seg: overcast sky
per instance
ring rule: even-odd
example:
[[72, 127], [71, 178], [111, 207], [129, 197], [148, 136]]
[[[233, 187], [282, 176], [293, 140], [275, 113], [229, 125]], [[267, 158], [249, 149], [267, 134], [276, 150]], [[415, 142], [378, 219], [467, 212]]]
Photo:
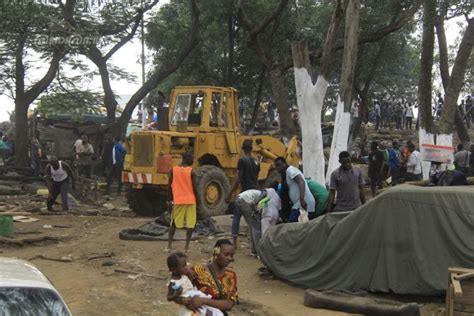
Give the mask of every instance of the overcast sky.
[[[111, 60], [113, 64], [136, 76], [137, 80], [132, 83], [122, 80], [123, 81], [112, 80], [111, 82], [113, 90], [119, 95], [132, 95], [141, 85], [141, 66], [139, 62], [141, 51], [141, 45], [139, 40], [137, 39], [128, 43], [115, 54]], [[9, 119], [9, 112], [13, 111], [14, 107], [14, 101], [2, 94], [0, 94], [0, 122], [4, 121]], [[459, 28], [454, 18], [446, 23], [446, 27], [448, 46], [453, 44], [458, 36], [459, 38]], [[101, 89], [100, 77], [98, 75], [90, 85], [90, 88], [95, 89]], [[38, 77], [43, 75], [46, 70], [36, 70], [31, 76]], [[170, 1], [161, 1], [161, 4], [169, 2]], [[90, 65], [91, 69], [95, 69], [93, 64]], [[149, 51], [146, 55], [152, 55]]]

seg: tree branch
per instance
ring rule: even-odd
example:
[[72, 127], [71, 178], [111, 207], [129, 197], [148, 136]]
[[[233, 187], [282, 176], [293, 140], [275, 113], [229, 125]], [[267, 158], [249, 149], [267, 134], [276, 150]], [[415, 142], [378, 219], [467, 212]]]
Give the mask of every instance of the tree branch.
[[[422, 0], [415, 0], [415, 2], [411, 8], [402, 13], [397, 15], [395, 19], [388, 25], [380, 29], [365, 36], [361, 36], [358, 41], [359, 45], [372, 42], [376, 42], [382, 39], [386, 36], [399, 30], [403, 27], [409, 22], [412, 17], [421, 6]], [[340, 42], [336, 44], [335, 51], [340, 50], [344, 48], [344, 42]], [[315, 52], [314, 58], [322, 58], [322, 51], [320, 50]]]
[[146, 12], [153, 8], [159, 1], [160, 0], [154, 0], [153, 2], [149, 4], [138, 10], [137, 14], [127, 21], [122, 25], [115, 28], [110, 28], [110, 26], [106, 25], [102, 25], [103, 29], [99, 29], [99, 34], [102, 36], [108, 36], [117, 34], [127, 30], [130, 24], [137, 20], [137, 18], [141, 15], [143, 16], [145, 12]]
[[143, 19], [143, 14], [139, 14], [136, 19], [132, 29], [131, 32], [121, 39], [104, 57], [105, 60], [111, 59], [109, 58], [122, 47], [135, 36], [137, 30], [139, 25], [140, 25], [141, 19]]
[[325, 42], [324, 50], [323, 50], [322, 54], [320, 75], [326, 78], [328, 77], [332, 63], [333, 58], [335, 51], [335, 47], [337, 35], [337, 31], [339, 27], [340, 22], [344, 14], [342, 6], [342, 0], [337, 0], [335, 9], [332, 15]]

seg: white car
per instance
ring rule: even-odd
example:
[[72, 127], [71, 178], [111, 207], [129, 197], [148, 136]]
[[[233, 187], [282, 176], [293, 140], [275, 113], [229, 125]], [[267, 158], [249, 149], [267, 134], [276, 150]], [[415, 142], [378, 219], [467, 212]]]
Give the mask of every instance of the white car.
[[38, 315], [67, 316], [72, 315], [61, 296], [46, 276], [30, 263], [26, 261], [12, 258], [0, 257], [0, 315], [5, 316], [23, 316]]

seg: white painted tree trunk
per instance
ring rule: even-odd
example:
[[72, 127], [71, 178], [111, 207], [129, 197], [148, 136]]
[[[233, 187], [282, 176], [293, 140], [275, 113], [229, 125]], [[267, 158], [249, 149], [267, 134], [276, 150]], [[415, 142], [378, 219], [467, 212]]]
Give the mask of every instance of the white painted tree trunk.
[[328, 84], [327, 80], [322, 76], [318, 76], [316, 83], [313, 85], [311, 77], [306, 68], [298, 68], [294, 67], [295, 77], [295, 82], [297, 98], [297, 102], [299, 110], [299, 118], [302, 134], [303, 158], [303, 169], [305, 177], [309, 177], [320, 184], [325, 185], [325, 179], [324, 174], [325, 168], [325, 162], [323, 148], [323, 142], [321, 126], [321, 114], [324, 98], [327, 90]]
[[351, 115], [350, 112], [344, 112], [344, 102], [340, 99], [339, 95], [337, 105], [335, 122], [333, 136], [331, 146], [331, 150], [326, 177], [326, 182], [329, 183], [330, 177], [332, 172], [337, 169], [340, 165], [339, 160], [339, 156], [340, 152], [347, 150], [349, 135]]
[[[436, 134], [436, 145], [434, 139], [435, 139], [434, 134], [428, 133], [425, 129], [421, 128], [419, 130], [419, 145], [421, 149], [422, 144], [428, 144], [435, 145], [446, 146], [453, 147], [453, 134]], [[429, 180], [429, 174], [431, 167], [431, 161], [422, 161], [422, 171], [424, 180]], [[447, 164], [442, 164], [441, 167], [443, 170], [447, 167], [448, 169], [451, 168], [454, 158], [454, 154], [451, 157], [451, 163]]]

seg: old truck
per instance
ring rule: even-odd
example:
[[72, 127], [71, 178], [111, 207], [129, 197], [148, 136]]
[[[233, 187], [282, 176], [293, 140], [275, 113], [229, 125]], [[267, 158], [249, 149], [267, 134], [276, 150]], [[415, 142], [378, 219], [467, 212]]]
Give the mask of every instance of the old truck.
[[225, 199], [237, 174], [237, 163], [241, 155], [241, 145], [245, 139], [253, 139], [254, 143], [253, 153], [260, 161], [259, 179], [263, 185], [265, 181], [280, 176], [273, 168], [273, 161], [278, 156], [285, 156], [290, 165], [298, 165], [300, 158], [297, 152], [298, 143], [296, 137], [290, 140], [287, 146], [277, 139], [269, 135], [249, 136], [240, 134], [237, 92], [234, 88], [207, 86], [180, 86], [171, 91], [169, 109], [158, 112], [159, 118], [158, 130], [145, 130], [132, 133], [128, 142], [128, 147], [122, 179], [123, 183], [128, 183], [127, 198], [130, 208], [137, 214], [147, 216], [157, 216], [166, 210], [165, 202], [168, 183], [168, 171], [181, 162], [181, 154], [187, 151], [193, 153], [195, 158], [194, 183], [197, 196], [198, 216], [203, 217], [224, 214], [228, 207]]

